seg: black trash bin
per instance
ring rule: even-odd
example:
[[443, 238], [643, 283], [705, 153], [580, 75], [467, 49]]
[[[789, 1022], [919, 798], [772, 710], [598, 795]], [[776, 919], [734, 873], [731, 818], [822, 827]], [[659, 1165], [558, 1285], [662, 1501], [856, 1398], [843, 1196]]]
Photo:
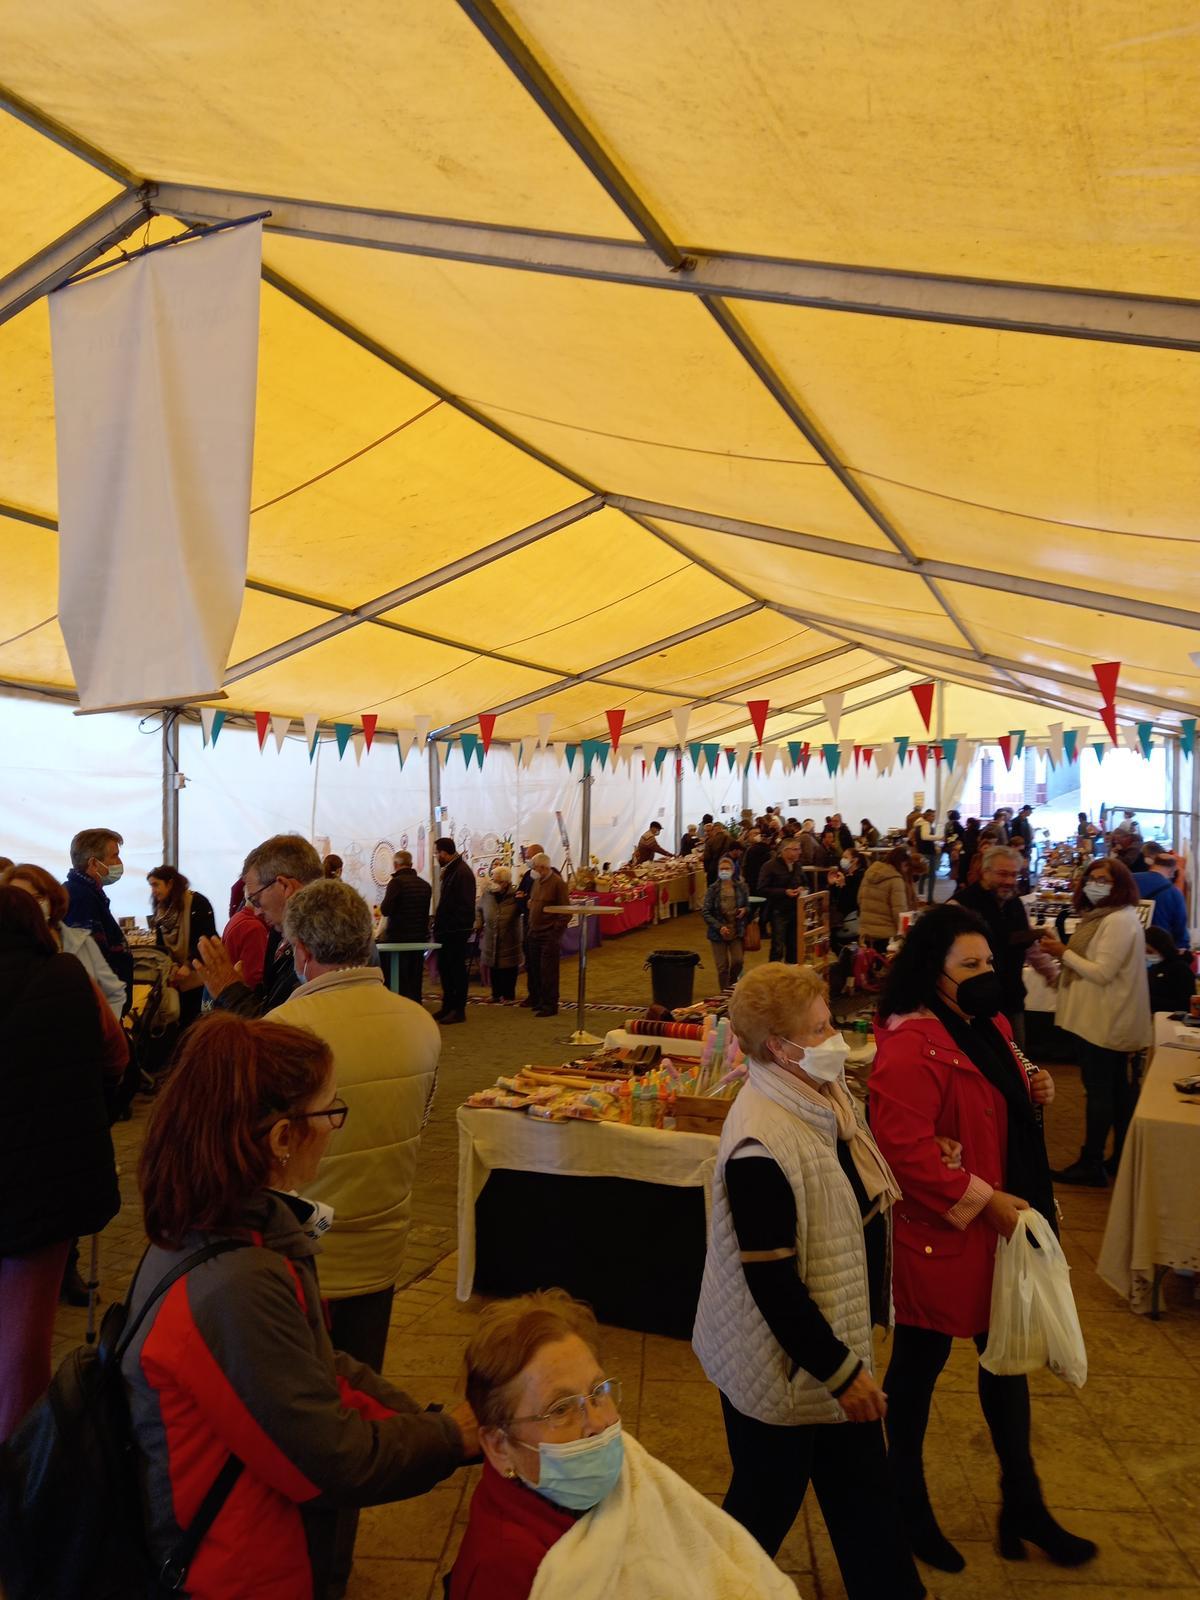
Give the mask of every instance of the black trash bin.
[[692, 1005], [695, 973], [701, 957], [693, 951], [668, 951], [654, 951], [644, 964], [651, 970], [653, 1002], [670, 1010]]

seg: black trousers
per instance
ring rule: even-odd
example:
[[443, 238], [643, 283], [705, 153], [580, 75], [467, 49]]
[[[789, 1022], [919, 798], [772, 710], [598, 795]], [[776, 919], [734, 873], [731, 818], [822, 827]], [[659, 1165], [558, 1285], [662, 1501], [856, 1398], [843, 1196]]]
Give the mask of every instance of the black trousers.
[[492, 999], [497, 1000], [512, 1000], [515, 996], [518, 968], [515, 964], [508, 967], [494, 967], [490, 968]]
[[[382, 1370], [388, 1337], [390, 1316], [395, 1290], [391, 1287], [384, 1290], [328, 1302], [330, 1335], [334, 1349], [343, 1351], [378, 1372]], [[329, 1594], [337, 1595], [343, 1592], [350, 1577], [359, 1516], [358, 1508], [338, 1509], [332, 1536], [332, 1552], [329, 1562], [330, 1585]]]
[[[910, 1484], [923, 1479], [923, 1445], [934, 1387], [952, 1349], [952, 1335], [899, 1323], [894, 1330], [892, 1358], [882, 1386], [888, 1397], [887, 1431], [890, 1467], [898, 1482]], [[1030, 1448], [1030, 1400], [1026, 1376], [998, 1376], [978, 1367], [978, 1389], [981, 1406], [1001, 1468], [1002, 1491], [1006, 1500], [1019, 1502], [1038, 1495], [1037, 1480]], [[988, 1340], [985, 1333], [974, 1339], [981, 1354]]]
[[792, 1426], [769, 1425], [740, 1413], [722, 1393], [721, 1400], [733, 1476], [722, 1507], [751, 1533], [771, 1557], [775, 1556], [799, 1512], [811, 1479], [850, 1600], [919, 1600], [926, 1592], [916, 1569], [888, 1476], [882, 1424], [850, 1423]]
[[795, 964], [797, 952], [796, 900], [786, 899], [782, 908], [770, 903], [770, 933], [771, 939], [770, 960]]
[[468, 995], [468, 950], [470, 935], [468, 931], [443, 933], [438, 940], [441, 946], [437, 954], [439, 971], [442, 980], [443, 1008], [448, 1012], [465, 1012]]
[[1119, 1162], [1124, 1140], [1136, 1103], [1136, 1093], [1130, 1080], [1129, 1053], [1104, 1048], [1077, 1037], [1077, 1051], [1086, 1098], [1084, 1159], [1095, 1164], [1102, 1163], [1110, 1128], [1114, 1134], [1113, 1162]]
[[420, 1004], [422, 1000], [424, 967], [425, 957], [423, 952], [398, 952], [391, 957], [397, 964], [397, 973], [398, 993]]
[[559, 1003], [559, 982], [561, 938], [554, 930], [530, 932], [527, 942], [527, 980], [529, 991], [535, 1010], [557, 1010]]

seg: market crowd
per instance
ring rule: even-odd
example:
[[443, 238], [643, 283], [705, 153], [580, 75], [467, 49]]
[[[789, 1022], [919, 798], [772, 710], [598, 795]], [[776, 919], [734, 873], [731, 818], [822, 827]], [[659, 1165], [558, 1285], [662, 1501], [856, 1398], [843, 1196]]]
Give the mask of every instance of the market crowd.
[[[987, 1346], [994, 1250], [1032, 1208], [1054, 1223], [1053, 1181], [1103, 1186], [1118, 1162], [1134, 1100], [1129, 1061], [1149, 1044], [1152, 1010], [1187, 1005], [1194, 988], [1177, 858], [1143, 840], [1131, 813], [1106, 834], [1082, 815], [1070, 851], [1070, 897], [1054, 927], [1032, 926], [1020, 892], [1030, 884], [1035, 832], [1027, 807], [980, 822], [916, 811], [886, 837], [870, 823], [744, 815], [730, 828], [708, 816], [668, 850], [653, 822], [634, 851], [638, 866], [675, 853], [704, 869], [703, 919], [749, 1073], [721, 1132], [712, 1189], [712, 1222], [693, 1344], [720, 1397], [733, 1472], [723, 1509], [715, 1507], [621, 1430], [621, 1383], [606, 1369], [592, 1312], [557, 1289], [488, 1305], [466, 1352], [465, 1400], [424, 1408], [381, 1376], [394, 1291], [404, 1256], [419, 1141], [436, 1089], [441, 1027], [465, 1021], [470, 951], [476, 944], [496, 1005], [515, 1005], [521, 966], [533, 1015], [555, 1016], [568, 886], [537, 844], [518, 873], [497, 862], [481, 884], [450, 838], [438, 839], [439, 899], [400, 851], [375, 924], [369, 905], [302, 836], [275, 835], [248, 852], [220, 936], [213, 906], [170, 864], [147, 873], [148, 933], [132, 944], [107, 897], [125, 869], [119, 832], [87, 828], [70, 841], [68, 871], [0, 859], [0, 1024], [6, 1045], [0, 1114], [0, 1441], [12, 1434], [47, 1387], [56, 1301], [86, 1301], [76, 1241], [100, 1233], [121, 1205], [110, 1130], [140, 1085], [157, 1090], [137, 1172], [149, 1247], [129, 1292], [138, 1332], [121, 1357], [153, 1558], [188, 1555], [187, 1592], [205, 1600], [345, 1592], [361, 1507], [421, 1494], [471, 1460], [485, 1462], [448, 1590], [452, 1600], [598, 1595], [794, 1595], [774, 1560], [812, 1482], [851, 1600], [926, 1593], [914, 1561], [957, 1572], [964, 1558], [940, 1528], [925, 1472], [924, 1441], [935, 1385], [957, 1337]], [[1067, 1567], [1096, 1553], [1045, 1508], [1031, 1451], [1028, 1382], [979, 1368], [979, 1399], [1001, 1469], [1000, 1553], [1016, 1560], [1030, 1542]], [[870, 951], [879, 985], [868, 1116], [850, 1091], [824, 976], [796, 963], [796, 901], [819, 887], [829, 894], [836, 957]], [[1085, 1141], [1077, 1163], [1051, 1174], [1040, 1125], [1054, 1082], [1022, 1054], [1026, 964], [1056, 990], [1056, 1021], [1075, 1040], [1088, 1102]], [[151, 958], [153, 1003], [169, 1021], [175, 1052], [151, 1074], [131, 1001]], [[875, 1374], [871, 1328], [893, 1321], [888, 1371]], [[420, 1004], [429, 947], [441, 973], [440, 1009]], [[941, 856], [948, 856], [953, 901], [928, 905]], [[744, 950], [764, 931], [772, 958], [743, 975]], [[383, 959], [397, 961], [397, 991], [384, 982]]]

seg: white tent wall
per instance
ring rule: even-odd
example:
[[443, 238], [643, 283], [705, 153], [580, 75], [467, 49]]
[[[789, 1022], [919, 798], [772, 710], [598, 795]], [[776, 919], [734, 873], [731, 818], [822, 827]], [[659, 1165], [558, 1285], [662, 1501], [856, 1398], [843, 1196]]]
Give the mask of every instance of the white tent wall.
[[902, 824], [918, 793], [926, 797], [926, 804], [933, 804], [934, 773], [932, 760], [923, 779], [917, 760], [884, 776], [861, 762], [857, 775], [852, 768], [830, 777], [819, 749], [812, 755], [807, 772], [784, 773], [781, 761], [776, 761], [772, 775], [750, 773], [750, 804], [758, 815], [768, 806], [782, 805], [785, 816], [813, 817], [819, 829], [826, 815], [839, 811], [852, 830], [866, 817], [883, 832], [889, 826]]
[[115, 915], [146, 915], [149, 894], [144, 875], [162, 861], [161, 791], [161, 741], [156, 718], [148, 719], [146, 732], [139, 731], [139, 719], [121, 714], [77, 718], [69, 708], [29, 696], [0, 696], [0, 854], [40, 865], [61, 879], [68, 871], [70, 839], [85, 827], [109, 827], [123, 836], [124, 877], [109, 895]]
[[[740, 769], [729, 769], [726, 757], [722, 748], [715, 773], [709, 773], [706, 761], [702, 757], [703, 775], [694, 769], [690, 755], [685, 752], [683, 759], [683, 815], [681, 820], [685, 828], [689, 822], [699, 823], [701, 817], [709, 813], [719, 821], [729, 822], [738, 820], [742, 805], [742, 781]], [[669, 761], [663, 763], [665, 772]]]
[[[663, 848], [674, 850], [679, 842], [674, 837], [674, 783], [670, 757], [664, 760], [660, 774], [654, 772], [651, 751], [646, 774], [642, 776], [640, 758], [635, 758], [628, 767], [619, 766], [614, 770], [611, 756], [604, 772], [594, 763], [591, 808], [591, 855], [602, 865], [605, 861], [615, 866], [629, 861], [639, 839], [653, 820], [661, 822]], [[578, 834], [572, 834], [573, 846]]]

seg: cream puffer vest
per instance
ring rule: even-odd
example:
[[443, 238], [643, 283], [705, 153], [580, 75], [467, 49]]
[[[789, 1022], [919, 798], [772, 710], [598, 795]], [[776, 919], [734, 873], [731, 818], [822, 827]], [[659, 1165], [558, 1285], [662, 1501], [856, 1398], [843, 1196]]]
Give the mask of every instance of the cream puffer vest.
[[802, 1425], [845, 1421], [844, 1411], [823, 1384], [801, 1368], [791, 1377], [792, 1360], [778, 1343], [754, 1301], [744, 1276], [725, 1181], [725, 1166], [739, 1146], [751, 1140], [762, 1145], [787, 1177], [795, 1198], [797, 1220], [796, 1243], [798, 1273], [837, 1337], [872, 1371], [872, 1338], [863, 1225], [856, 1197], [839, 1164], [835, 1116], [814, 1104], [792, 1113], [749, 1085], [742, 1089], [724, 1125], [713, 1179], [711, 1230], [692, 1344], [707, 1376], [740, 1412], [770, 1425]]

